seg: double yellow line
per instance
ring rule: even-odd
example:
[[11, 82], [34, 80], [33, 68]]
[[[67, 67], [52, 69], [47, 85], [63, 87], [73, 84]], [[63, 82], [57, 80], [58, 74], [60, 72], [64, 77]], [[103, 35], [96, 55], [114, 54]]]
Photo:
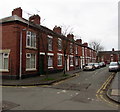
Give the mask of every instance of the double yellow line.
[[109, 84], [113, 77], [114, 77], [113, 73], [114, 74], [113, 72], [112, 75], [111, 74], [108, 78], [103, 84], [97, 92], [98, 95], [101, 91], [102, 89], [102, 91], [106, 89], [108, 84]]
[[102, 94], [106, 89], [107, 91], [107, 87], [110, 82], [114, 77], [114, 73], [112, 73], [108, 78], [98, 90], [96, 93], [96, 97], [99, 99], [104, 101], [112, 105], [113, 106], [118, 106], [116, 107], [120, 106], [116, 104], [111, 102], [105, 98], [104, 99], [104, 95]]

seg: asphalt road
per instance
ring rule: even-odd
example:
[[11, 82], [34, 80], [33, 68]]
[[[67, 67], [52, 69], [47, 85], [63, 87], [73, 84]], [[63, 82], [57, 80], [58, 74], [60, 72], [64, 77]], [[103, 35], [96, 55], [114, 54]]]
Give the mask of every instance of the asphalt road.
[[85, 71], [78, 73], [78, 76], [70, 79], [65, 80], [50, 86], [46, 86], [28, 87], [3, 87], [2, 92], [3, 90], [3, 97], [4, 107], [5, 109], [18, 110], [118, 110], [118, 106], [117, 106], [110, 102], [107, 98], [103, 100], [104, 99], [100, 99], [97, 95], [97, 92], [99, 89], [103, 84], [109, 77], [112, 73], [113, 72], [108, 72], [108, 68], [106, 67], [104, 68], [98, 69], [94, 71]]

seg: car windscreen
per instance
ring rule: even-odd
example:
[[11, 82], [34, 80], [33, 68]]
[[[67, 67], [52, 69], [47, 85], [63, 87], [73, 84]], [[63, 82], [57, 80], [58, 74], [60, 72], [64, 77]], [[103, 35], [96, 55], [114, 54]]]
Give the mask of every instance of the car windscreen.
[[114, 66], [118, 65], [118, 63], [110, 63], [110, 66]]
[[88, 66], [92, 66], [93, 64], [92, 63], [88, 63]]
[[94, 63], [94, 65], [100, 65], [98, 63]]

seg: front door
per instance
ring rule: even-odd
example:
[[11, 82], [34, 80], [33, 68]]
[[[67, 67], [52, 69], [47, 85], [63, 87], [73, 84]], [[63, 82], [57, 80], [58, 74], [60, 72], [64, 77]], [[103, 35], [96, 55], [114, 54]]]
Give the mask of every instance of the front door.
[[44, 55], [40, 55], [40, 69], [39, 67], [40, 71], [40, 74], [44, 74]]

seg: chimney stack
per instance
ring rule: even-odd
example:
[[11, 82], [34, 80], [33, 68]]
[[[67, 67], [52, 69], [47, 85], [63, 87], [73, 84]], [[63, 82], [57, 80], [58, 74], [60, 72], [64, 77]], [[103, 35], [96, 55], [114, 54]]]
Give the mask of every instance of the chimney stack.
[[112, 48], [112, 51], [114, 51], [114, 48]]
[[83, 46], [88, 47], [88, 43], [83, 43]]
[[40, 19], [41, 19], [39, 15], [34, 15], [30, 17], [29, 20], [30, 21], [36, 24], [40, 24]]
[[15, 15], [16, 15], [22, 18], [22, 11], [21, 7], [17, 8], [12, 11], [12, 16]]
[[72, 34], [68, 34], [67, 36], [70, 40], [74, 40], [74, 35]]
[[61, 34], [61, 27], [59, 27], [55, 26], [53, 29], [54, 32]]
[[79, 44], [82, 44], [82, 39], [78, 39], [75, 41]]

